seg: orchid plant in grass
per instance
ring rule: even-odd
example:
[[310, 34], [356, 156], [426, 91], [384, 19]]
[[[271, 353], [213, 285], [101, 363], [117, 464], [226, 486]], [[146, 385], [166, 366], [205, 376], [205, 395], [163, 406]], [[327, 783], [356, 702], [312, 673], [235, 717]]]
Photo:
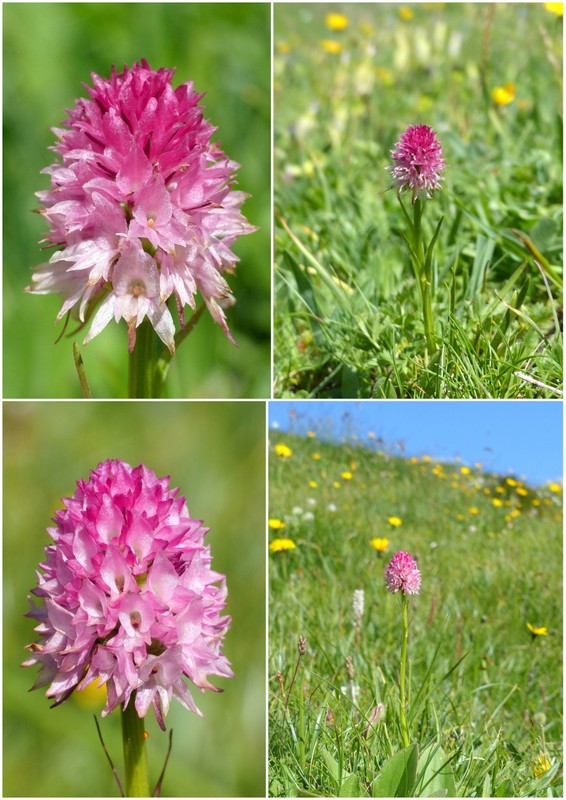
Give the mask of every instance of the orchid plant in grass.
[[[441, 145], [434, 130], [426, 125], [412, 125], [407, 128], [391, 152], [394, 165], [389, 167], [397, 190], [399, 202], [407, 224], [407, 233], [403, 235], [407, 244], [419, 289], [427, 350], [431, 358], [437, 350], [432, 302], [434, 283], [432, 256], [444, 217], [439, 219], [433, 235], [428, 244], [423, 240], [422, 219], [426, 201], [434, 196], [435, 191], [439, 188], [445, 166]], [[412, 219], [403, 202], [402, 193], [407, 190], [412, 194]]]
[[46, 694], [56, 707], [95, 681], [107, 690], [103, 718], [118, 708], [122, 721], [127, 796], [150, 796], [145, 746], [144, 718], [151, 709], [163, 731], [172, 698], [201, 717], [185, 679], [199, 690], [221, 691], [209, 682], [208, 675], [233, 677], [231, 666], [222, 652], [222, 643], [231, 621], [223, 612], [227, 595], [225, 577], [211, 569], [210, 547], [203, 545], [207, 529], [189, 515], [185, 498], [169, 487], [169, 478], [159, 478], [143, 464], [134, 469], [120, 460], [109, 460], [99, 464], [87, 480], [79, 480], [73, 497], [63, 499], [64, 509], [55, 513], [54, 526], [47, 530], [54, 542], [47, 546], [32, 594], [42, 601], [38, 607], [31, 599], [28, 616], [37, 620], [38, 641], [29, 645], [30, 656], [22, 665], [41, 667], [33, 688], [48, 686]]
[[[205, 307], [232, 342], [225, 311], [235, 300], [224, 275], [234, 272], [238, 259], [231, 248], [239, 236], [255, 231], [239, 210], [248, 195], [234, 189], [236, 165], [212, 139], [216, 129], [203, 117], [202, 98], [188, 81], [172, 88], [173, 69], [153, 70], [144, 59], [119, 73], [113, 66], [109, 80], [93, 74], [88, 99], [78, 99], [60, 128], [55, 128], [57, 161], [42, 171], [50, 176], [51, 188], [37, 193], [49, 230], [44, 241], [55, 251], [47, 263], [37, 266], [27, 291], [36, 294], [58, 293], [64, 298], [57, 320], [71, 314], [84, 326], [91, 321], [84, 345], [100, 334], [112, 319], [126, 322], [130, 362], [129, 393], [131, 397], [159, 397], [172, 354], [198, 321]], [[196, 292], [200, 292], [204, 303], [197, 309]], [[193, 313], [189, 320], [184, 319], [187, 305]]]

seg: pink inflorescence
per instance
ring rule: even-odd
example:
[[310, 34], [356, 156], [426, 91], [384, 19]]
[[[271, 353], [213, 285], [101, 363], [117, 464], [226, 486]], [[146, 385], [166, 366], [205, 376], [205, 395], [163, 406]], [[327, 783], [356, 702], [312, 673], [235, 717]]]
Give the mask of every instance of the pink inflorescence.
[[79, 481], [73, 497], [62, 499], [66, 509], [56, 512], [54, 527], [47, 530], [55, 543], [45, 547], [46, 557], [37, 573], [38, 585], [31, 592], [44, 601], [38, 608], [31, 600], [28, 616], [38, 620], [39, 641], [28, 646], [32, 654], [23, 666], [41, 665], [34, 689], [49, 684], [46, 695], [59, 704], [94, 681], [106, 685], [107, 701], [102, 716], [132, 700], [140, 717], [145, 716], [151, 704], [162, 729], [172, 696], [186, 708], [200, 714], [182, 677], [187, 677], [197, 688], [221, 691], [209, 683], [207, 675], [233, 676], [229, 662], [221, 652], [222, 640], [230, 624], [230, 616], [222, 616], [227, 594], [224, 576], [210, 569], [211, 551], [203, 542], [207, 529], [189, 516], [185, 498], [169, 487], [169, 478], [159, 478], [143, 464], [134, 469], [118, 459], [101, 462], [86, 481]]
[[409, 189], [413, 192], [413, 202], [418, 196], [431, 197], [436, 189], [440, 188], [440, 181], [444, 179], [441, 174], [445, 167], [441, 145], [434, 130], [425, 125], [414, 125], [407, 128], [391, 153], [395, 166], [389, 167], [398, 190]]
[[386, 567], [384, 573], [387, 590], [394, 593], [400, 590], [405, 594], [418, 594], [420, 590], [421, 580], [421, 575], [414, 558], [409, 553], [402, 551], [398, 551], [393, 557]]
[[61, 158], [43, 171], [51, 176], [51, 189], [37, 193], [50, 229], [45, 240], [57, 249], [48, 263], [38, 266], [27, 291], [39, 294], [58, 293], [64, 297], [58, 320], [73, 308], [84, 322], [100, 299], [104, 299], [95, 315], [85, 343], [101, 332], [111, 319], [127, 321], [130, 353], [135, 345], [136, 329], [147, 316], [162, 341], [174, 352], [175, 324], [166, 300], [174, 296], [182, 328], [186, 304], [195, 310], [195, 295], [199, 289], [210, 312], [231, 339], [223, 309], [235, 301], [223, 274], [234, 271], [238, 259], [230, 248], [239, 236], [254, 231], [239, 210], [247, 195], [232, 188], [237, 164], [226, 157], [218, 145], [210, 142], [215, 130], [204, 118], [199, 102], [204, 95], [195, 92], [191, 81], [172, 89], [173, 69], [152, 70], [145, 60], [117, 74], [114, 67], [108, 81], [92, 73], [93, 88], [87, 86], [91, 99], [77, 99], [62, 127], [52, 129], [59, 139], [53, 149]]

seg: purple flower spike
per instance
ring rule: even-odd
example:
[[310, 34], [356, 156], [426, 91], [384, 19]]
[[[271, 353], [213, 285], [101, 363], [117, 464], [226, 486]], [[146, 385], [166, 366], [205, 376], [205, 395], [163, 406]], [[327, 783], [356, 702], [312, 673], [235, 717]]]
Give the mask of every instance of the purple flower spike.
[[434, 130], [425, 125], [414, 125], [407, 128], [391, 153], [395, 166], [389, 167], [398, 190], [410, 189], [413, 194], [413, 202], [420, 196], [430, 199], [436, 189], [440, 188], [440, 181], [444, 179], [441, 174], [445, 167], [441, 145]]
[[38, 294], [58, 293], [64, 296], [58, 320], [72, 309], [83, 323], [98, 300], [103, 298], [84, 343], [100, 333], [112, 319], [127, 321], [130, 353], [135, 346], [136, 329], [147, 316], [162, 341], [174, 352], [175, 325], [166, 300], [174, 296], [182, 328], [186, 304], [195, 310], [195, 295], [199, 289], [212, 316], [231, 339], [223, 309], [235, 302], [223, 274], [233, 272], [238, 261], [231, 248], [237, 237], [254, 231], [239, 210], [247, 195], [232, 188], [237, 164], [226, 157], [218, 145], [210, 141], [215, 129], [204, 118], [199, 96], [190, 81], [172, 89], [173, 69], [152, 70], [145, 60], [118, 74], [114, 67], [108, 81], [92, 73], [93, 87], [86, 87], [92, 99], [77, 99], [62, 127], [53, 129], [58, 139], [53, 149], [61, 158], [43, 171], [51, 176], [51, 189], [37, 193], [50, 230], [45, 239], [56, 251], [48, 262], [37, 267], [28, 291]]
[[208, 682], [207, 674], [233, 677], [229, 662], [221, 652], [221, 642], [230, 624], [230, 616], [222, 616], [227, 594], [224, 576], [211, 570], [210, 550], [203, 542], [207, 529], [189, 516], [185, 498], [169, 487], [169, 478], [160, 479], [142, 464], [134, 469], [120, 460], [103, 461], [86, 481], [79, 481], [73, 497], [63, 499], [65, 509], [56, 513], [54, 527], [47, 530], [55, 543], [45, 547], [46, 557], [38, 574], [38, 585], [31, 593], [45, 601], [38, 608], [32, 601], [27, 616], [38, 620], [39, 641], [28, 646], [32, 655], [22, 666], [41, 666], [34, 688], [50, 684], [46, 693], [57, 705], [95, 680], [108, 691], [103, 717], [122, 704], [126, 706], [135, 691], [135, 709], [143, 718], [151, 705], [162, 730], [172, 696], [186, 708], [200, 715], [183, 677], [188, 678], [198, 689], [220, 691]]
[[385, 569], [384, 573], [387, 590], [394, 593], [400, 590], [405, 594], [419, 594], [421, 582], [421, 575], [414, 558], [408, 552], [400, 551], [395, 554]]

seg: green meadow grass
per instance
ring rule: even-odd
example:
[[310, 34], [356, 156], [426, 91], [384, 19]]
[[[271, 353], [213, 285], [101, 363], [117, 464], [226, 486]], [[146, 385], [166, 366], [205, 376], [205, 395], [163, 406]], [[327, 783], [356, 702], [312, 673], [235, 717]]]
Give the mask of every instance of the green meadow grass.
[[[272, 433], [270, 445], [270, 539], [289, 537], [297, 547], [269, 554], [269, 688], [269, 791], [272, 796], [372, 796], [373, 781], [390, 757], [403, 748], [397, 708], [401, 639], [401, 600], [384, 589], [383, 568], [395, 551], [406, 550], [416, 557], [422, 576], [421, 593], [410, 600], [408, 692], [411, 741], [445, 754], [436, 769], [449, 760], [459, 797], [562, 796], [562, 493], [556, 484], [534, 488], [514, 478], [490, 474], [479, 465], [443, 464], [424, 457], [408, 459], [374, 443], [372, 448]], [[364, 589], [365, 608], [358, 634], [353, 623], [353, 592]], [[435, 782], [424, 786], [422, 771], [418, 796], [446, 796]], [[368, 542], [375, 537], [389, 538], [388, 552], [381, 558]], [[386, 715], [366, 732], [371, 712], [381, 702]], [[274, 446], [283, 443], [292, 449], [291, 457], [277, 456]], [[526, 624], [549, 629], [547, 635], [532, 636]], [[536, 776], [538, 757], [546, 758], [547, 771]], [[298, 636], [307, 639], [307, 651], [299, 659]], [[393, 516], [402, 522], [395, 527], [388, 520]]]
[[[275, 177], [276, 265], [274, 332], [276, 397], [556, 397], [562, 385], [562, 20], [540, 4], [426, 3], [404, 7], [395, 4], [275, 5]], [[388, 191], [390, 150], [408, 124], [425, 123], [437, 130], [447, 162], [443, 187], [425, 209], [425, 236], [429, 241], [440, 218], [444, 217], [434, 256], [433, 303], [439, 352], [436, 358], [427, 359], [420, 305], [403, 234], [405, 224], [394, 190]], [[347, 16], [347, 28], [332, 32], [324, 23], [328, 10], [342, 10]], [[494, 88], [514, 84], [513, 102], [498, 106], [493, 99]]]

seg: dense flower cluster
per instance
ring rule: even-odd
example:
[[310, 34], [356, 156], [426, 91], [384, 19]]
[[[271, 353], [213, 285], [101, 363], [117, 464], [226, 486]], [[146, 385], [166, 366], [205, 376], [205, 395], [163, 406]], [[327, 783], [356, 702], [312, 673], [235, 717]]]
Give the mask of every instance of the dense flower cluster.
[[385, 569], [385, 580], [388, 591], [394, 593], [400, 590], [405, 594], [419, 594], [421, 583], [421, 575], [414, 558], [408, 552], [400, 551], [395, 554]]
[[413, 201], [420, 196], [431, 197], [436, 189], [440, 188], [441, 174], [445, 167], [441, 145], [434, 130], [425, 125], [414, 125], [408, 127], [391, 153], [395, 166], [389, 167], [398, 190], [411, 189], [413, 196]]
[[142, 718], [152, 705], [161, 728], [173, 696], [186, 708], [200, 714], [182, 677], [188, 677], [197, 688], [220, 691], [210, 684], [206, 675], [233, 676], [229, 663], [221, 651], [221, 643], [230, 623], [230, 617], [221, 615], [227, 594], [224, 576], [211, 570], [210, 549], [202, 543], [207, 530], [189, 515], [185, 499], [169, 488], [169, 478], [160, 479], [142, 464], [134, 469], [117, 459], [101, 463], [87, 481], [79, 481], [73, 497], [62, 500], [66, 509], [58, 511], [48, 532], [55, 542], [45, 548], [46, 557], [38, 572], [38, 586], [31, 592], [44, 601], [38, 608], [31, 600], [28, 616], [38, 620], [39, 642], [27, 646], [32, 655], [22, 666], [40, 665], [41, 669], [33, 689], [50, 684], [46, 693], [57, 705], [95, 680], [106, 685], [107, 700], [103, 716], [122, 703], [126, 706], [135, 692], [135, 709]]
[[145, 60], [118, 74], [113, 67], [108, 81], [92, 73], [93, 87], [86, 87], [92, 99], [78, 99], [61, 128], [53, 129], [59, 139], [52, 149], [62, 158], [43, 171], [51, 176], [51, 189], [37, 193], [42, 205], [41, 212], [51, 227], [46, 239], [57, 249], [50, 261], [37, 267], [28, 291], [40, 294], [59, 293], [65, 298], [57, 319], [76, 307], [82, 322], [99, 300], [103, 298], [84, 343], [94, 338], [113, 318], [127, 322], [130, 353], [135, 345], [136, 329], [146, 316], [164, 343], [174, 352], [175, 325], [166, 301], [174, 295], [182, 327], [185, 305], [195, 308], [195, 294], [199, 289], [211, 314], [231, 339], [223, 309], [235, 301], [223, 274], [233, 271], [238, 260], [230, 248], [239, 236], [253, 231], [239, 210], [247, 194], [232, 189], [237, 164], [227, 158], [217, 144], [210, 142], [215, 130], [205, 119], [191, 81], [172, 89], [173, 69], [152, 70]]

